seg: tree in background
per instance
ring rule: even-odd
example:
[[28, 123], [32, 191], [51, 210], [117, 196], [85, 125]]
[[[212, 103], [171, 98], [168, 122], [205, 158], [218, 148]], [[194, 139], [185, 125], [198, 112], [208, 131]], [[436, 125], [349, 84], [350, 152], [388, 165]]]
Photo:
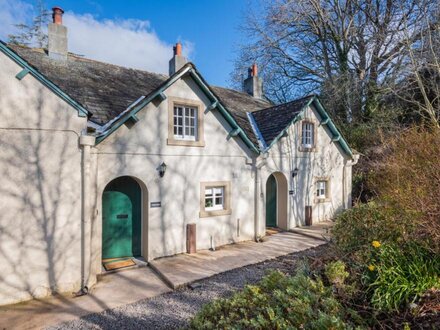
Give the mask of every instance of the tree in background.
[[243, 27], [247, 34], [249, 42], [242, 46], [232, 78], [236, 85], [242, 81], [240, 74], [253, 61], [260, 63], [262, 73], [265, 80], [265, 94], [275, 102], [284, 102], [296, 97], [313, 92], [320, 94], [327, 108], [332, 112], [335, 119], [340, 122], [353, 124], [371, 121], [376, 116], [387, 93], [402, 81], [402, 72], [415, 60], [409, 50], [418, 45], [425, 38], [426, 14], [434, 12], [436, 2], [428, 0], [280, 0], [263, 4], [260, 13], [249, 11]]
[[8, 38], [10, 43], [28, 46], [35, 46], [41, 48], [47, 48], [48, 42], [48, 38], [46, 28], [50, 20], [51, 15], [46, 6], [43, 0], [37, 0], [34, 8], [36, 13], [35, 17], [33, 19], [31, 24], [20, 23], [15, 25], [18, 30], [18, 33], [9, 35]]
[[420, 23], [421, 37], [417, 43], [413, 44], [410, 39], [408, 29], [404, 31], [406, 50], [409, 58], [409, 62], [402, 73], [399, 83], [392, 87], [391, 91], [396, 97], [402, 108], [406, 110], [405, 115], [413, 122], [418, 122], [435, 129], [440, 129], [440, 15], [440, 3], [437, 2], [437, 8], [431, 12], [426, 12], [424, 17]]

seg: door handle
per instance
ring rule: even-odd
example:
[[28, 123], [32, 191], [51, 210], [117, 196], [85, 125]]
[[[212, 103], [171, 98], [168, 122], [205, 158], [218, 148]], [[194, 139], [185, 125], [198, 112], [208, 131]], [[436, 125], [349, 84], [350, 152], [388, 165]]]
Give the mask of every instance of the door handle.
[[128, 214], [118, 214], [117, 217], [117, 219], [128, 219]]

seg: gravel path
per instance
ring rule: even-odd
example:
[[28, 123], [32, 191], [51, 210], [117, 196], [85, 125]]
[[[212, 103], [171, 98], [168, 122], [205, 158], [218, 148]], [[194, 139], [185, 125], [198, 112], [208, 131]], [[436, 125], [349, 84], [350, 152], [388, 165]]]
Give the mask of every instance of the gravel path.
[[187, 287], [152, 298], [139, 301], [135, 303], [108, 310], [100, 313], [91, 314], [74, 321], [63, 323], [48, 329], [168, 329], [173, 329], [185, 327], [192, 316], [201, 309], [203, 305], [217, 298], [230, 296], [234, 292], [241, 289], [246, 285], [258, 282], [266, 273], [270, 269], [277, 269], [287, 273], [294, 273], [299, 261], [304, 257], [321, 255], [325, 253], [328, 245], [321, 245], [319, 247], [281, 257], [257, 264], [236, 269], [196, 282], [192, 288]]

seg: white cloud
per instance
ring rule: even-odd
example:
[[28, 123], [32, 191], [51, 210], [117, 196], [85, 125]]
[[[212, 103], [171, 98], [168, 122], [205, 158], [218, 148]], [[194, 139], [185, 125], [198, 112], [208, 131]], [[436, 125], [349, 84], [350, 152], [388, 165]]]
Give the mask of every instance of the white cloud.
[[29, 4], [19, 0], [0, 0], [0, 39], [7, 42], [8, 35], [17, 33], [17, 28], [13, 25], [15, 24], [28, 22], [29, 18], [32, 17], [33, 11], [33, 6]]
[[[89, 14], [85, 15], [77, 15], [69, 12], [64, 15], [64, 23], [68, 28], [68, 34], [69, 50], [87, 57], [120, 65], [156, 72], [168, 73], [168, 62], [172, 55], [172, 45], [165, 42], [160, 39], [155, 32], [151, 30], [149, 21], [145, 21], [129, 19], [123, 20], [105, 20], [99, 21]], [[193, 49], [185, 44], [183, 48], [186, 52], [187, 56]]]
[[[68, 27], [68, 43], [69, 51], [96, 60], [159, 73], [168, 73], [168, 62], [172, 55], [172, 44], [160, 39], [151, 26], [149, 21], [132, 19], [100, 20], [90, 14], [78, 15], [68, 10], [63, 17], [63, 23]], [[14, 32], [13, 28], [4, 33], [9, 22], [21, 22], [30, 21], [32, 17], [32, 6], [19, 0], [0, 0], [0, 36], [4, 41], [8, 33]], [[195, 49], [192, 42], [182, 41], [184, 55], [190, 58]], [[18, 10], [16, 6], [21, 6], [23, 10]]]

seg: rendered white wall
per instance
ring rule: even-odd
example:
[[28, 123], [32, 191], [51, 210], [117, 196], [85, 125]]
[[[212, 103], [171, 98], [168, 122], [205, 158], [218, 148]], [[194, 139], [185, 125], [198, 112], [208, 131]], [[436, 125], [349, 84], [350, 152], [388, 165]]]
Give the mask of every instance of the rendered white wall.
[[81, 131], [86, 125], [86, 118], [79, 118], [76, 111], [41, 84], [29, 74], [19, 81], [14, 76], [23, 69], [0, 52], [0, 151], [0, 175], [2, 179], [0, 190], [0, 263], [2, 267], [0, 274], [0, 304], [6, 304], [37, 297], [45, 297], [53, 291], [73, 291], [79, 289], [80, 276], [81, 172], [81, 152], [78, 145], [78, 138]]
[[[266, 163], [259, 172], [259, 232], [264, 233], [265, 221], [266, 198], [265, 194], [267, 178], [274, 172], [282, 172], [287, 179], [289, 189], [294, 191], [293, 195], [288, 196], [288, 228], [305, 225], [305, 205], [312, 205], [312, 217], [313, 223], [331, 219], [339, 212], [351, 203], [351, 166], [344, 167], [345, 162], [350, 163], [338, 144], [333, 142], [329, 131], [325, 126], [319, 125], [320, 119], [316, 111], [310, 107], [304, 112], [304, 119], [312, 119], [317, 125], [316, 150], [312, 152], [300, 151], [301, 120], [293, 125], [288, 129], [288, 136], [280, 139], [270, 150], [268, 154], [259, 157], [259, 162]], [[317, 177], [328, 177], [330, 186], [330, 200], [326, 202], [317, 202], [316, 197], [316, 187], [315, 183]], [[297, 167], [298, 175], [292, 179], [292, 172]], [[344, 170], [346, 177], [344, 181]], [[345, 190], [343, 187], [345, 181]]]
[[[166, 142], [168, 126], [168, 100], [164, 100], [157, 107], [152, 103], [137, 114], [139, 121], [130, 129], [124, 126], [103, 142], [96, 148], [98, 167], [96, 219], [97, 227], [102, 227], [101, 218], [101, 197], [106, 185], [116, 177], [128, 175], [136, 178], [145, 185], [148, 192], [148, 202], [143, 205], [144, 217], [148, 217], [148, 230], [143, 230], [143, 234], [148, 236], [148, 255], [143, 256], [149, 259], [186, 252], [186, 224], [197, 223], [197, 249], [205, 249], [210, 247], [210, 237], [214, 236], [216, 246], [238, 241], [252, 239], [254, 230], [253, 201], [253, 186], [252, 167], [248, 164], [251, 154], [242, 141], [236, 138], [226, 139], [231, 128], [216, 110], [204, 114], [204, 129], [205, 147], [168, 146]], [[232, 214], [206, 218], [199, 218], [200, 205], [200, 181], [230, 181], [232, 194]], [[165, 93], [169, 97], [176, 97], [192, 100], [201, 100], [205, 109], [210, 103], [191, 78], [185, 78], [171, 86]], [[159, 177], [157, 169], [162, 162], [167, 163], [167, 171], [163, 178]], [[149, 208], [149, 202], [161, 201], [161, 208]], [[240, 237], [237, 236], [237, 219], [240, 219]], [[100, 263], [100, 258], [96, 258], [96, 263]]]

